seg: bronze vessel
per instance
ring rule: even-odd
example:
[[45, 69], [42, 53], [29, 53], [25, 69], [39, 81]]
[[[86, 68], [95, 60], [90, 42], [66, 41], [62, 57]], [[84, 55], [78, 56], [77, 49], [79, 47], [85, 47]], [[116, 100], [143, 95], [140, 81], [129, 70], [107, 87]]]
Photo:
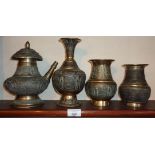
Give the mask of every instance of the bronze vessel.
[[36, 61], [42, 61], [42, 57], [34, 50], [30, 48], [30, 43], [28, 42], [26, 42], [25, 47], [14, 54], [12, 57], [13, 60], [18, 60], [18, 65], [15, 74], [11, 77], [7, 79], [4, 83], [4, 87], [11, 93], [15, 95], [16, 95], [16, 99], [14, 100], [12, 105], [17, 108], [30, 108], [39, 106], [43, 104], [38, 95], [39, 94], [41, 93], [47, 88], [50, 81], [50, 79], [58, 63], [56, 62], [53, 63], [53, 64], [47, 73], [43, 76], [41, 76], [38, 70]]
[[149, 64], [127, 64], [123, 65], [125, 68], [125, 77], [122, 83], [119, 88], [119, 93], [122, 100], [125, 103], [130, 107], [134, 108], [138, 108], [146, 104], [149, 98], [151, 93], [151, 89], [147, 83], [145, 77], [144, 68]]
[[77, 43], [81, 41], [80, 39], [76, 38], [62, 38], [61, 37], [60, 42], [62, 42], [65, 48], [66, 56], [65, 60], [60, 68], [54, 72], [52, 79], [53, 83], [53, 87], [54, 87], [56, 91], [62, 95], [59, 103], [58, 104], [59, 106], [66, 107], [75, 107], [80, 106], [80, 105], [77, 100], [77, 96], [76, 95], [81, 92], [84, 87], [85, 83], [86, 76], [84, 72], [81, 70], [79, 68], [75, 60], [74, 59], [74, 50]]
[[92, 100], [92, 104], [96, 106], [103, 107], [109, 106], [110, 100], [115, 94], [117, 89], [117, 86], [112, 77], [111, 70], [110, 68], [111, 64], [114, 60], [108, 59], [93, 59], [88, 61], [92, 64], [92, 68], [89, 80], [86, 82], [85, 89], [86, 93]]

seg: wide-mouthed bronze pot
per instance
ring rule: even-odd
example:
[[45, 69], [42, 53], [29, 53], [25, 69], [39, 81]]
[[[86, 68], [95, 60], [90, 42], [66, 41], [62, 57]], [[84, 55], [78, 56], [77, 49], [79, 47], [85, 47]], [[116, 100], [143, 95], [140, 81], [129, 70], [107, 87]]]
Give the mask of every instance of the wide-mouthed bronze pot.
[[30, 43], [28, 42], [26, 42], [25, 47], [14, 54], [12, 57], [13, 60], [18, 60], [18, 65], [15, 74], [4, 82], [4, 86], [8, 91], [14, 95], [16, 95], [16, 99], [13, 101], [12, 105], [17, 108], [31, 108], [39, 106], [43, 104], [43, 101], [41, 101], [38, 95], [44, 91], [47, 88], [50, 81], [52, 75], [58, 63], [56, 62], [53, 63], [53, 64], [47, 73], [43, 76], [41, 76], [38, 70], [36, 61], [42, 61], [42, 57], [34, 50], [30, 48]]
[[125, 77], [122, 83], [119, 88], [119, 93], [122, 100], [125, 103], [130, 107], [137, 108], [142, 106], [146, 104], [149, 98], [151, 93], [151, 89], [147, 83], [145, 77], [144, 68], [149, 64], [127, 64], [123, 65], [125, 68]]
[[108, 59], [93, 59], [88, 61], [92, 64], [92, 69], [89, 80], [86, 82], [85, 89], [86, 93], [92, 100], [92, 104], [96, 106], [102, 106], [100, 107], [108, 106], [112, 97], [115, 95], [117, 88], [117, 86], [112, 77], [111, 70], [110, 68], [111, 64], [114, 60]]
[[58, 104], [59, 106], [66, 107], [75, 107], [80, 106], [79, 101], [78, 103], [76, 95], [81, 92], [84, 87], [85, 83], [86, 75], [82, 70], [80, 70], [77, 64], [74, 59], [74, 50], [77, 43], [81, 41], [80, 39], [76, 38], [61, 38], [60, 40], [63, 44], [65, 48], [66, 54], [66, 58], [62, 65], [59, 69], [55, 71], [52, 78], [53, 84], [53, 86], [57, 92], [61, 94], [62, 96]]

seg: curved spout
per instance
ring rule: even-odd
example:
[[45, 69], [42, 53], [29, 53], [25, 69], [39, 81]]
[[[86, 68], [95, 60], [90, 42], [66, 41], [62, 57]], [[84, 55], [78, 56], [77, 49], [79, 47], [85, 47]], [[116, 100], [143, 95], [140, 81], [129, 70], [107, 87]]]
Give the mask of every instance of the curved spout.
[[58, 64], [58, 62], [56, 60], [51, 66], [49, 70], [44, 76], [45, 79], [50, 80], [51, 76], [52, 78], [53, 73], [56, 68]]

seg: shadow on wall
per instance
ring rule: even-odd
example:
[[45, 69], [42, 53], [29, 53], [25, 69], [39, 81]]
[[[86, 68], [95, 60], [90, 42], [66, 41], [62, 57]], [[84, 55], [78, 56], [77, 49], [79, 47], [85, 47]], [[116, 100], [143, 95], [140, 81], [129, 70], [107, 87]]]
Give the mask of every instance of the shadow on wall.
[[3, 38], [1, 35], [0, 40], [0, 59], [1, 57], [0, 64], [0, 99], [3, 99], [3, 90], [4, 92], [3, 86], [4, 78], [4, 74], [3, 61]]

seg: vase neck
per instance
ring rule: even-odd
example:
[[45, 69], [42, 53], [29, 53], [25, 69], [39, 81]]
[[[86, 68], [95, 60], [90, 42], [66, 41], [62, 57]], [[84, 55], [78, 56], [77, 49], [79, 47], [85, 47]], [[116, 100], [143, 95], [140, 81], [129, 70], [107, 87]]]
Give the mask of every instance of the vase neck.
[[60, 40], [63, 44], [65, 48], [66, 55], [66, 59], [69, 60], [75, 59], [74, 58], [74, 51], [77, 44], [80, 40], [81, 39], [75, 38], [61, 38]]
[[125, 66], [125, 75], [124, 82], [126, 82], [131, 83], [129, 82], [134, 83], [138, 83], [136, 82], [141, 83], [145, 83], [146, 81], [145, 77], [144, 68], [146, 66], [141, 65], [143, 66]]
[[31, 77], [36, 76], [41, 76], [38, 70], [37, 64], [36, 61], [37, 60], [24, 58], [22, 59], [20, 59], [20, 61], [18, 63], [16, 71], [14, 75], [15, 76], [30, 76], [28, 77], [33, 76]]
[[92, 65], [92, 69], [90, 77], [91, 80], [96, 80], [109, 81], [113, 80], [111, 72], [111, 67], [110, 69], [111, 63], [113, 60], [90, 60], [89, 63], [90, 61]]

